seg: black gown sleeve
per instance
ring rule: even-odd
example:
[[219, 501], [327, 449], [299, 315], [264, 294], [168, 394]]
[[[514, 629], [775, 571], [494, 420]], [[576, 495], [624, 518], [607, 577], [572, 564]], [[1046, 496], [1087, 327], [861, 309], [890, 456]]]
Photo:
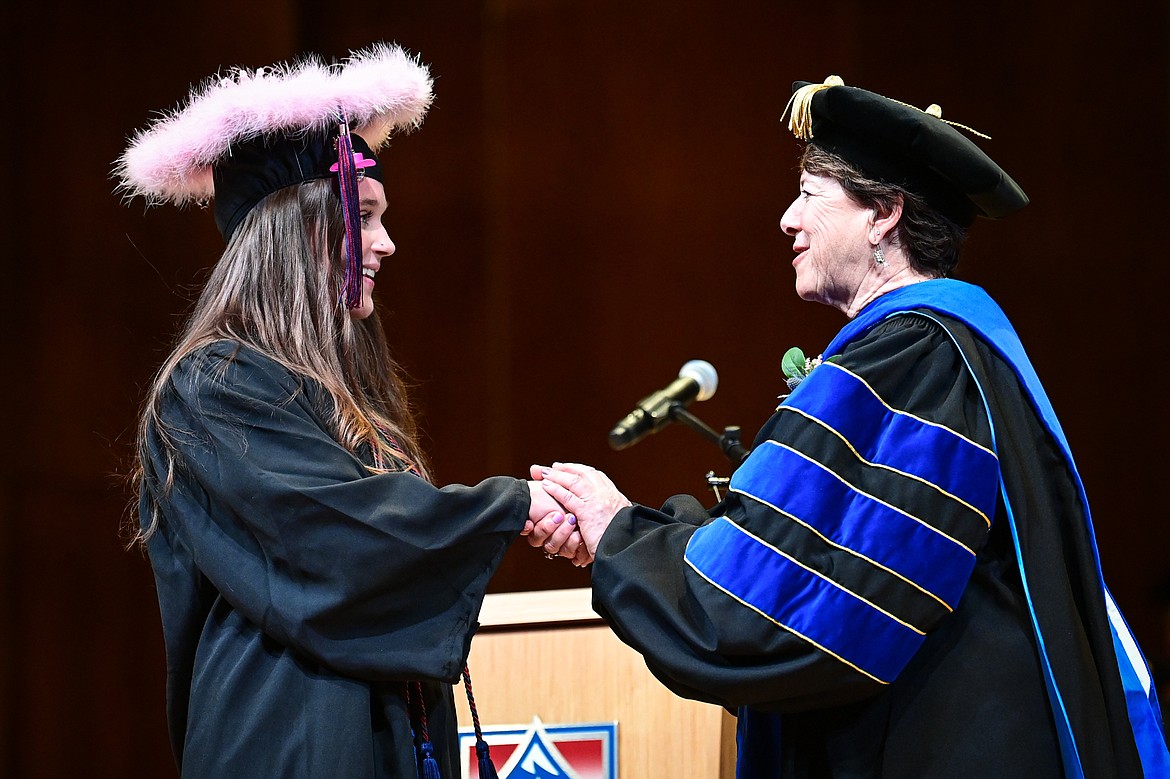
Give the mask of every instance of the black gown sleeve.
[[273, 641], [338, 674], [367, 680], [456, 679], [465, 661], [488, 580], [526, 519], [530, 497], [524, 481], [499, 476], [473, 486], [436, 487], [409, 472], [372, 474], [326, 432], [313, 401], [315, 386], [253, 351], [222, 342], [185, 359], [173, 373], [161, 410], [177, 445], [178, 459], [173, 488], [162, 490], [159, 430], [151, 430], [146, 486], [161, 515], [161, 527], [148, 548], [158, 576], [171, 664], [194, 666], [194, 652], [214, 600], [220, 598]]
[[594, 605], [622, 639], [643, 654], [651, 671], [677, 694], [728, 706], [792, 712], [835, 705], [877, 694], [894, 680], [929, 632], [956, 607], [994, 516], [998, 473], [984, 407], [952, 341], [933, 321], [906, 315], [879, 325], [829, 363], [817, 367], [762, 428], [748, 460], [734, 473], [728, 498], [710, 513], [692, 498], [674, 497], [659, 511], [636, 505], [620, 512], [602, 538], [593, 571]]

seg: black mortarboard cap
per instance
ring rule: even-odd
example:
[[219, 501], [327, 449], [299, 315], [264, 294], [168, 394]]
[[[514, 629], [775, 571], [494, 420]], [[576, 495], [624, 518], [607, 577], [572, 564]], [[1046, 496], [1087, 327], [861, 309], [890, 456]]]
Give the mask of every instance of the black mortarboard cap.
[[340, 159], [338, 144], [352, 148], [355, 173], [383, 180], [375, 155], [386, 147], [393, 132], [419, 126], [433, 97], [428, 69], [399, 47], [377, 42], [342, 61], [327, 64], [315, 55], [305, 55], [291, 62], [253, 70], [237, 68], [208, 79], [192, 89], [185, 103], [161, 115], [147, 128], [137, 133], [117, 162], [114, 170], [127, 197], [142, 196], [151, 204], [163, 202], [204, 204], [214, 199], [216, 222], [225, 238], [229, 238], [242, 216], [265, 196], [284, 187], [333, 174]]
[[[225, 240], [229, 239], [244, 216], [264, 197], [283, 188], [307, 181], [336, 175], [338, 160], [336, 129], [330, 128], [330, 132], [314, 131], [297, 135], [269, 135], [239, 143], [213, 167], [215, 197], [213, 202], [215, 221]], [[357, 133], [349, 133], [361, 174], [384, 183], [382, 169], [368, 144]]]
[[898, 186], [922, 197], [927, 203], [960, 225], [968, 226], [976, 216], [1000, 218], [1027, 206], [1028, 197], [1014, 180], [958, 128], [974, 130], [942, 120], [940, 107], [932, 105], [926, 111], [856, 87], [845, 86], [835, 75], [822, 84], [794, 82], [789, 127], [800, 138], [844, 159], [869, 177]]

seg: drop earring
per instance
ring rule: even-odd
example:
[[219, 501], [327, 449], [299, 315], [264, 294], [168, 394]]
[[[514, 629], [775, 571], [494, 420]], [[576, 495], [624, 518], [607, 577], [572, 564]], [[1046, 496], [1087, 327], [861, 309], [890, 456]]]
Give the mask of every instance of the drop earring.
[[881, 235], [875, 237], [878, 243], [874, 245], [872, 251], [874, 261], [877, 266], [881, 268], [885, 267], [887, 263], [884, 253], [880, 246], [880, 236]]

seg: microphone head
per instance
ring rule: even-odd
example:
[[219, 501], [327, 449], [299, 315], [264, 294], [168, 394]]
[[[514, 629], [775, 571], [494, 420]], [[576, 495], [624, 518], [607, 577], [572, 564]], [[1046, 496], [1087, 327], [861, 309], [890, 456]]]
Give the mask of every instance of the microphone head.
[[699, 390], [696, 400], [701, 401], [707, 400], [715, 394], [718, 384], [718, 375], [712, 364], [704, 360], [691, 360], [684, 364], [679, 373], [679, 377], [692, 379], [698, 384]]

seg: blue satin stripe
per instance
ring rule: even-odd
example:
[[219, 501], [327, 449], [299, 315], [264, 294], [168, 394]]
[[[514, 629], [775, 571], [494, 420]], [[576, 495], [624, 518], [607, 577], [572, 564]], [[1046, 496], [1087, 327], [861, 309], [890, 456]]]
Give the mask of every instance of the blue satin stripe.
[[782, 445], [770, 441], [756, 447], [732, 477], [731, 489], [759, 500], [815, 529], [826, 538], [902, 575], [953, 608], [960, 597], [975, 563], [975, 555], [970, 549], [919, 520], [851, 487], [829, 470]]
[[828, 579], [811, 571], [748, 533], [724, 517], [697, 530], [688, 545], [685, 558], [694, 569], [714, 585], [779, 625], [799, 635], [840, 660], [880, 682], [887, 683], [895, 678], [923, 642], [923, 635]]
[[831, 363], [825, 363], [796, 388], [783, 405], [798, 409], [841, 434], [863, 459], [919, 478], [958, 498], [988, 518], [994, 513], [999, 471], [997, 459], [993, 453], [952, 430], [889, 407], [860, 376]]

